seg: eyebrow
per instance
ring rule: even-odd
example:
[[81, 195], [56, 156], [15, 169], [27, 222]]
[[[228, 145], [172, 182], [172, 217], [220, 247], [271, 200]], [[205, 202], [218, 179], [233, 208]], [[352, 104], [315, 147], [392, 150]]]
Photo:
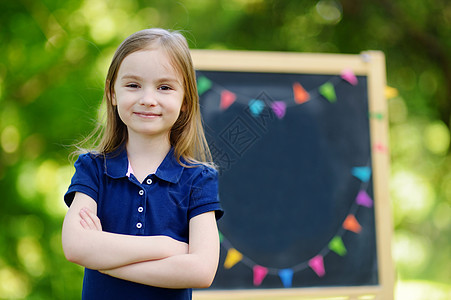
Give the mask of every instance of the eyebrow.
[[[125, 74], [119, 79], [122, 80], [126, 80], [130, 79], [140, 81], [144, 80], [143, 79], [143, 78], [137, 75], [133, 74]], [[163, 82], [175, 82], [180, 84], [179, 80], [175, 77], [169, 77], [168, 76], [164, 77], [158, 78], [158, 81]]]
[[143, 79], [139, 76], [132, 74], [124, 74], [120, 79], [122, 80], [127, 79], [131, 79], [138, 80], [138, 81]]

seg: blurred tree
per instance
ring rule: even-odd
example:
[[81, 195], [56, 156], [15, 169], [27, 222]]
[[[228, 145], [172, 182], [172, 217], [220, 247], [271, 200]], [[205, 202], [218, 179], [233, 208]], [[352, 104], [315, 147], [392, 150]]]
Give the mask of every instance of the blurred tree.
[[96, 119], [107, 66], [114, 50], [121, 40], [133, 32], [148, 27], [159, 27], [183, 30], [193, 48], [350, 53], [354, 54], [369, 49], [382, 50], [386, 53], [388, 83], [400, 93], [389, 101], [390, 109], [392, 168], [392, 192], [396, 230], [394, 254], [398, 261], [398, 269], [401, 279], [426, 279], [448, 284], [451, 280], [447, 263], [450, 247], [451, 157], [450, 148], [451, 78], [450, 53], [451, 3], [445, 0], [423, 1], [419, 0], [401, 1], [375, 0], [370, 1], [332, 0], [188, 0], [184, 1], [144, 0], [99, 0], [94, 1], [22, 0], [0, 2], [0, 186], [3, 196], [0, 205], [0, 299], [78, 299], [80, 294], [82, 269], [65, 261], [61, 248], [60, 235], [61, 222], [66, 210], [62, 198], [73, 171], [67, 157], [72, 150], [71, 145], [91, 129]]

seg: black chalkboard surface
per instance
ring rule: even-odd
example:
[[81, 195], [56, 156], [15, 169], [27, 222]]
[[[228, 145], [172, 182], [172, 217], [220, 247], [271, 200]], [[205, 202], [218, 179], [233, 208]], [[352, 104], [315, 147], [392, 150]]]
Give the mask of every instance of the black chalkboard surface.
[[221, 254], [218, 272], [211, 290], [306, 288], [380, 286], [380, 277], [375, 207], [380, 204], [375, 200], [373, 178], [373, 151], [370, 122], [382, 114], [371, 112], [368, 91], [368, 75], [355, 75], [353, 70], [347, 69], [342, 72], [326, 74], [283, 72], [260, 72], [224, 70], [200, 70], [197, 73], [201, 110], [208, 142], [215, 162], [219, 168], [220, 199], [226, 214], [218, 223], [221, 239]]

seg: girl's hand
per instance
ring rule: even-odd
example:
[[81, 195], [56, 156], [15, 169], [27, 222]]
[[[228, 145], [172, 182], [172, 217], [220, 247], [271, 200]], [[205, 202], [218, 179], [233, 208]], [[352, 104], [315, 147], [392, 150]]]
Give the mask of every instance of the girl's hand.
[[84, 207], [80, 210], [79, 215], [81, 218], [80, 223], [84, 229], [102, 231], [102, 228], [100, 220], [92, 211], [85, 207]]

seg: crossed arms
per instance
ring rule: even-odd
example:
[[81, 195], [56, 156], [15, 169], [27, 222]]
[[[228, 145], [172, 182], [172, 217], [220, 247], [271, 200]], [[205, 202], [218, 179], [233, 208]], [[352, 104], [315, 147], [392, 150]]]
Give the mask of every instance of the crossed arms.
[[114, 277], [143, 284], [166, 288], [205, 288], [210, 286], [215, 276], [219, 257], [219, 241], [214, 212], [208, 212], [197, 216], [191, 219], [189, 225], [189, 244], [180, 242], [166, 236], [136, 236], [116, 234], [102, 231], [101, 223], [96, 215], [97, 205], [93, 199], [82, 193], [77, 192], [64, 220], [62, 234], [62, 242], [65, 255], [68, 260], [87, 268], [96, 270]]

